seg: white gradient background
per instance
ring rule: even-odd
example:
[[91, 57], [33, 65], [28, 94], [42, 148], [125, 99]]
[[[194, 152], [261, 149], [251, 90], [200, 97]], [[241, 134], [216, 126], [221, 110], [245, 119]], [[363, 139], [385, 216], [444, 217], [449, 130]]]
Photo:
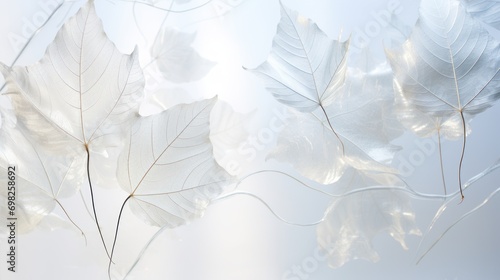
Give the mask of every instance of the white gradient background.
[[[223, 280], [267, 280], [296, 279], [283, 277], [285, 272], [311, 258], [316, 248], [315, 227], [290, 226], [277, 220], [264, 206], [254, 199], [241, 196], [221, 201], [209, 207], [203, 218], [176, 229], [164, 231], [152, 245], [128, 279]], [[189, 96], [169, 101], [173, 103], [217, 95], [242, 113], [256, 110], [256, 127], [265, 127], [273, 116], [272, 108], [281, 108], [263, 88], [263, 84], [252, 74], [243, 70], [242, 66], [253, 68], [267, 58], [280, 16], [279, 1], [260, 0], [226, 1], [240, 4], [223, 15], [217, 16], [221, 1], [214, 1], [201, 8], [184, 14], [169, 14], [166, 24], [188, 32], [197, 32], [195, 47], [203, 57], [218, 63], [203, 81], [184, 87]], [[357, 259], [335, 270], [322, 261], [302, 279], [324, 280], [329, 279], [497, 279], [500, 274], [500, 229], [499, 225], [500, 197], [494, 197], [487, 205], [452, 229], [419, 265], [415, 265], [420, 237], [407, 236], [407, 244], [410, 249], [405, 251], [386, 234], [379, 234], [374, 240], [374, 246], [382, 259], [376, 264]], [[85, 231], [88, 244], [75, 231], [63, 229], [52, 231], [42, 229], [19, 237], [18, 272], [14, 275], [6, 272], [4, 235], [0, 241], [0, 279], [106, 279], [106, 258], [95, 227], [87, 213], [81, 213], [81, 199], [77, 196], [65, 202], [69, 212]], [[281, 176], [261, 174], [245, 180], [238, 188], [257, 194], [278, 213], [290, 222], [309, 223], [320, 219], [331, 200]], [[318, 0], [314, 1], [284, 0], [284, 4], [315, 21], [330, 37], [346, 39], [355, 28], [363, 29], [374, 20], [372, 12], [386, 9], [387, 0], [365, 1]], [[132, 5], [118, 1], [96, 0], [97, 13], [103, 19], [105, 31], [122, 52], [130, 53], [136, 44], [142, 49], [151, 42], [165, 13], [137, 4], [138, 20], [147, 41], [143, 40], [136, 27], [131, 13]], [[472, 133], [468, 139], [463, 176], [466, 180], [484, 169], [500, 156], [499, 104], [472, 120]], [[9, 64], [17, 54], [8, 39], [9, 34], [22, 34], [26, 19], [31, 20], [45, 0], [0, 0], [0, 61]], [[124, 275], [145, 243], [155, 230], [134, 219], [127, 209], [117, 246], [117, 276]], [[434, 151], [407, 179], [420, 192], [441, 193], [438, 153]], [[17, 64], [24, 65], [37, 62], [52, 39], [68, 8], [64, 8], [34, 39]], [[115, 220], [121, 202], [126, 196], [123, 192], [99, 187], [96, 191], [97, 210], [101, 220]], [[460, 205], [451, 204], [450, 208], [470, 209], [498, 187], [500, 175], [496, 172], [478, 183], [466, 193], [466, 200]], [[454, 192], [461, 142], [445, 143], [444, 153], [448, 187]], [[419, 227], [424, 233], [441, 202], [412, 199]], [[265, 148], [255, 160], [244, 162], [245, 173], [261, 169], [280, 168], [296, 175], [289, 166], [264, 161]], [[405, 149], [395, 158], [395, 165], [418, 150], [418, 139], [409, 133], [397, 141]], [[418, 1], [400, 0], [403, 19], [412, 26], [418, 15]], [[381, 36], [372, 37], [375, 55], [383, 59]], [[102, 225], [106, 240], [110, 245], [115, 223]], [[199, 5], [206, 1], [192, 0], [190, 4], [173, 6], [180, 9]], [[447, 224], [460, 216], [450, 216], [440, 222]], [[83, 2], [77, 2], [69, 13], [73, 14]], [[148, 57], [140, 57], [144, 66]], [[6, 104], [5, 97], [0, 97], [1, 104]], [[84, 194], [89, 195], [85, 185]]]

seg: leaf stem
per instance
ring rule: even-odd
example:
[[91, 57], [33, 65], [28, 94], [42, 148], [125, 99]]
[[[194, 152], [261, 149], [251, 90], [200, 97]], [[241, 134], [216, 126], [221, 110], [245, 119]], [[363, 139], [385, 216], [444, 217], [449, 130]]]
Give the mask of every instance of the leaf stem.
[[264, 205], [271, 213], [273, 215], [279, 220], [284, 223], [292, 226], [307, 227], [315, 226], [319, 224], [325, 220], [326, 213], [322, 216], [320, 220], [314, 222], [301, 224], [302, 223], [297, 223], [288, 221], [284, 218], [282, 217], [274, 210], [272, 208], [265, 200], [256, 195], [252, 193], [243, 191], [238, 191], [240, 192], [236, 192], [221, 196], [213, 200], [212, 203], [219, 202], [234, 196], [246, 196], [251, 197], [255, 199]]
[[329, 126], [331, 130], [339, 141], [341, 145], [342, 152], [342, 156], [345, 156], [345, 147], [343, 142], [340, 137], [335, 130], [332, 125], [328, 117], [328, 115], [322, 104], [320, 104], [320, 107], [322, 111], [323, 112]]
[[65, 209], [60, 202], [56, 199], [55, 200], [55, 201], [60, 207], [70, 222], [79, 230], [81, 234], [84, 238], [85, 242], [86, 247], [87, 245], [87, 239], [85, 234], [81, 228], [73, 221]]
[[124, 201], [122, 204], [117, 221], [113, 242], [111, 250], [110, 260], [108, 266], [108, 275], [109, 279], [111, 279], [111, 275], [110, 272], [111, 268], [112, 260], [117, 239], [119, 228], [120, 223], [123, 211], [124, 208], [127, 202], [132, 196], [133, 195], [129, 195]]
[[90, 176], [90, 154], [87, 143], [86, 145], [85, 143], [85, 148], [87, 155], [87, 174], [89, 185], [91, 200], [92, 208], [95, 221], [101, 240], [107, 255], [111, 262], [111, 257], [107, 248], [99, 223], [96, 211], [94, 198], [93, 189]]
[[463, 142], [461, 155], [459, 163], [458, 172], [458, 179], [461, 197], [461, 203], [464, 199], [464, 196], [462, 188], [462, 182], [461, 178], [462, 166], [465, 152], [466, 142], [466, 137], [467, 139], [466, 132], [466, 125], [464, 117], [463, 112], [464, 111], [460, 110], [460, 116], [462, 121], [463, 127]]
[[439, 127], [437, 131], [438, 142], [438, 146], [440, 165], [441, 173], [441, 177], [445, 196], [447, 195], [447, 191], [445, 179], [443, 160], [442, 152], [441, 135]]

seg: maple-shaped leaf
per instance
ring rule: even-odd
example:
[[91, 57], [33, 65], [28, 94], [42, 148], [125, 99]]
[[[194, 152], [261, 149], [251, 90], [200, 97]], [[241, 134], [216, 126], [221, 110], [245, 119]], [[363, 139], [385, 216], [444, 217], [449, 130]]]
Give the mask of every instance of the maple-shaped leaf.
[[149, 224], [156, 226], [176, 227], [200, 216], [212, 198], [216, 197], [231, 180], [231, 176], [217, 164], [213, 155], [213, 149], [209, 138], [210, 126], [209, 121], [211, 109], [215, 103], [216, 98], [185, 105], [178, 105], [162, 113], [143, 118], [137, 120], [124, 151], [120, 157], [118, 169], [118, 176], [121, 186], [129, 195], [128, 201], [133, 213]]
[[500, 52], [499, 43], [484, 30], [481, 25], [467, 14], [458, 2], [451, 0], [443, 0], [431, 1], [423, 0], [421, 8], [421, 15], [408, 41], [404, 43], [400, 49], [392, 51], [387, 51], [388, 56], [395, 73], [395, 82], [401, 89], [406, 99], [423, 112], [442, 117], [444, 122], [462, 112], [470, 116], [477, 114], [492, 106], [494, 101], [500, 97], [498, 87], [500, 80], [500, 62], [497, 58]]
[[[460, 174], [465, 147], [466, 133], [466, 122], [473, 116], [491, 107], [500, 96], [500, 59], [500, 44], [484, 30], [480, 24], [467, 13], [457, 0], [424, 0], [421, 4], [420, 17], [408, 40], [397, 50], [386, 51], [394, 72], [394, 80], [395, 86], [403, 100], [415, 109], [407, 112], [405, 118], [420, 121], [418, 115], [412, 116], [407, 114], [414, 112], [418, 114], [423, 113], [432, 116], [432, 120], [439, 122], [429, 124], [438, 128], [460, 122], [464, 143], [459, 168], [459, 186], [462, 187]], [[416, 124], [417, 131], [424, 124]]]
[[381, 189], [373, 190], [364, 190], [357, 192], [352, 192], [344, 196], [335, 199], [327, 210], [324, 219], [317, 227], [317, 238], [319, 246], [328, 254], [328, 263], [330, 267], [337, 268], [354, 259], [363, 259], [374, 262], [378, 261], [380, 257], [372, 245], [372, 239], [380, 233], [385, 232], [399, 242], [403, 249], [407, 249], [405, 238], [406, 234], [420, 235], [420, 231], [415, 224], [415, 215], [411, 207], [408, 195], [404, 192], [387, 187], [392, 182], [390, 175], [378, 174], [372, 174], [351, 170], [346, 180], [351, 183], [350, 188], [355, 189], [381, 186]]
[[[399, 148], [389, 143], [402, 134], [402, 130], [394, 113], [392, 82], [392, 72], [387, 64], [381, 64], [374, 68], [370, 65], [372, 69], [367, 72], [356, 68], [349, 68], [345, 85], [337, 96], [335, 102], [324, 108], [328, 121], [320, 116], [298, 113], [293, 115], [287, 121], [287, 126], [279, 135], [276, 149], [268, 156], [281, 161], [290, 162], [301, 175], [323, 184], [329, 184], [338, 180], [347, 166], [352, 166], [361, 170], [376, 170], [384, 172], [396, 172], [388, 167]], [[336, 135], [329, 128], [331, 124]]]
[[211, 70], [215, 63], [208, 60], [200, 56], [191, 45], [192, 45], [197, 34], [192, 34], [181, 32], [171, 28], [165, 28], [158, 33], [154, 44], [151, 48], [151, 55], [161, 73], [166, 80], [177, 83], [185, 83], [200, 80]]
[[15, 66], [11, 70], [4, 65], [0, 68], [9, 87], [8, 94], [11, 98], [18, 118], [26, 127], [47, 148], [51, 148], [55, 142], [75, 142], [69, 145], [90, 146], [95, 139], [101, 140], [104, 135], [117, 132], [127, 127], [132, 117], [136, 115], [143, 88], [144, 80], [138, 61], [136, 51], [130, 55], [121, 54], [103, 31], [102, 24], [95, 12], [93, 0], [91, 0], [61, 28], [54, 40], [49, 46], [43, 58], [36, 64], [24, 67]]
[[[396, 172], [387, 166], [397, 149], [388, 144], [394, 137], [389, 119], [393, 116], [391, 108], [393, 104], [392, 75], [388, 66], [384, 69], [359, 70], [347, 68], [346, 57], [348, 42], [331, 41], [313, 22], [282, 6], [282, 15], [273, 43], [273, 47], [267, 61], [252, 71], [263, 77], [267, 84], [267, 89], [281, 102], [303, 113], [309, 113], [315, 116], [305, 116], [295, 115], [279, 138], [277, 149], [270, 157], [289, 162], [304, 176], [324, 184], [335, 182], [342, 175], [347, 163], [360, 169]], [[390, 121], [398, 127], [397, 122]]]
[[[15, 197], [14, 212], [17, 219], [17, 226], [18, 232], [28, 232], [34, 228], [59, 205], [69, 220], [73, 222], [61, 203], [60, 199], [71, 196], [79, 189], [84, 176], [84, 170], [73, 167], [78, 166], [84, 161], [84, 157], [75, 150], [65, 147], [58, 148], [65, 151], [63, 155], [52, 155], [43, 149], [32, 139], [26, 133], [21, 124], [15, 124], [10, 117], [3, 113], [4, 122], [0, 131], [0, 177], [0, 181], [3, 187], [0, 191], [0, 196], [7, 201], [7, 197]], [[9, 191], [7, 186], [12, 187]]]
[[[98, 153], [106, 156], [106, 148], [120, 145], [122, 136], [129, 128], [132, 121], [138, 114], [139, 102], [143, 94], [144, 79], [137, 57], [137, 50], [130, 55], [121, 54], [103, 31], [102, 23], [96, 14], [93, 0], [90, 0], [60, 29], [54, 40], [48, 47], [44, 56], [38, 63], [24, 67], [17, 66], [10, 68], [0, 63], [0, 70], [6, 79], [8, 87], [7, 92], [12, 101], [18, 121], [22, 124], [27, 134], [34, 139], [40, 147], [51, 154], [65, 156], [66, 150], [59, 147], [64, 146], [78, 153], [87, 155], [86, 165], [87, 177], [89, 182], [94, 219], [106, 251], [109, 255], [99, 224], [94, 202], [90, 170], [90, 155]], [[77, 166], [71, 166], [80, 170], [85, 170], [84, 160]]]
[[165, 228], [172, 228], [186, 223], [202, 215], [205, 209], [214, 198], [221, 194], [225, 185], [231, 183], [232, 177], [221, 167], [217, 163], [214, 157], [212, 145], [209, 138], [210, 130], [210, 113], [217, 99], [215, 98], [188, 104], [177, 105], [159, 114], [137, 119], [123, 152], [120, 156], [117, 175], [121, 186], [129, 195], [123, 202], [118, 219], [108, 270], [109, 274], [123, 212], [124, 206], [128, 204], [132, 213], [149, 225]]
[[272, 49], [267, 61], [251, 71], [264, 78], [267, 88], [277, 100], [291, 107], [303, 112], [311, 112], [321, 107], [329, 105], [333, 100], [339, 88], [343, 85], [347, 69], [346, 56], [349, 43], [348, 41], [342, 43], [338, 41], [330, 40], [326, 34], [312, 21], [281, 5], [281, 19], [272, 45]]

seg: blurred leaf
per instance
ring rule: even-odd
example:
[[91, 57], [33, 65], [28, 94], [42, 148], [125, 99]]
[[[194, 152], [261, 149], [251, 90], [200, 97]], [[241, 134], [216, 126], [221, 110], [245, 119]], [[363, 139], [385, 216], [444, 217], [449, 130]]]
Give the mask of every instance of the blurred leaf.
[[[6, 201], [3, 205], [7, 205], [7, 196], [15, 196], [15, 217], [17, 218], [18, 232], [22, 233], [30, 231], [36, 227], [44, 218], [52, 213], [57, 204], [65, 211], [59, 199], [74, 195], [80, 187], [84, 177], [84, 169], [82, 168], [85, 158], [75, 150], [60, 146], [58, 148], [64, 151], [64, 155], [52, 155], [43, 149], [32, 139], [26, 135], [26, 130], [21, 124], [15, 125], [10, 118], [3, 113], [2, 115], [6, 121], [0, 131], [0, 179], [1, 185], [6, 187], [0, 188], [0, 197]], [[8, 175], [9, 167], [15, 167], [14, 174], [15, 190], [8, 195]], [[0, 209], [7, 211], [5, 206]], [[8, 217], [8, 215], [0, 215], [2, 217]]]
[[162, 75], [169, 81], [177, 83], [185, 83], [199, 80], [205, 76], [213, 67], [216, 64], [200, 56], [191, 45], [193, 44], [196, 34], [190, 34], [182, 32], [170, 28], [166, 28], [158, 34], [154, 44], [151, 49], [151, 54]]
[[466, 9], [472, 16], [477, 18], [486, 23], [489, 24], [495, 28], [500, 30], [500, 0], [460, 0], [465, 5]]
[[[317, 226], [317, 235], [318, 243], [323, 250], [327, 252], [329, 267], [336, 268], [343, 266], [346, 262], [356, 259], [364, 259], [376, 263], [380, 257], [373, 247], [371, 240], [380, 233], [385, 232], [399, 242], [403, 249], [408, 249], [404, 240], [407, 234], [417, 235], [421, 234], [415, 223], [415, 215], [412, 209], [408, 195], [403, 192], [387, 188], [376, 190], [365, 190], [357, 192], [335, 199], [327, 210], [323, 222]], [[355, 189], [367, 187], [374, 187], [378, 185], [385, 186], [393, 181], [387, 175], [375, 174], [370, 174], [354, 170], [354, 173], [350, 173], [350, 188]]]

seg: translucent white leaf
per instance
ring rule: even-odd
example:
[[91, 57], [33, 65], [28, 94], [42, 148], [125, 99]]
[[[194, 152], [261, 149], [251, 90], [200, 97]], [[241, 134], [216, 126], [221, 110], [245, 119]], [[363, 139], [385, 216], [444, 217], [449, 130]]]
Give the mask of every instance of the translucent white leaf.
[[411, 33], [411, 26], [408, 25], [395, 14], [393, 13], [391, 16], [390, 20], [386, 29], [387, 37], [386, 37], [389, 42], [388, 46], [392, 47], [400, 45], [405, 42]]
[[375, 170], [387, 172], [395, 172], [387, 167], [392, 161], [395, 154], [400, 148], [389, 143], [401, 135], [403, 131], [394, 113], [394, 97], [392, 87], [392, 73], [388, 64], [382, 63], [369, 72], [364, 72], [350, 67], [344, 89], [335, 102], [326, 108], [328, 118], [334, 129], [340, 137], [345, 147], [345, 161], [355, 168], [363, 170]]
[[200, 56], [191, 45], [194, 41], [196, 34], [192, 34], [181, 32], [170, 28], [166, 28], [158, 34], [159, 37], [155, 40], [155, 44], [151, 47], [151, 54], [163, 76], [169, 81], [177, 83], [182, 83], [200, 80], [202, 78], [211, 70], [215, 63], [208, 60]]
[[289, 116], [286, 120], [286, 126], [280, 133], [277, 141], [277, 145], [267, 157], [269, 159], [275, 159], [282, 162], [290, 163], [299, 174], [314, 181], [324, 184], [330, 184], [338, 180], [343, 173], [346, 166], [343, 160], [342, 149], [339, 141], [330, 130], [325, 127], [314, 115], [297, 112], [290, 112]]
[[[403, 125], [418, 136], [421, 137], [431, 137], [437, 134], [441, 137], [451, 140], [455, 140], [463, 136], [463, 126], [462, 121], [459, 115], [455, 115], [451, 117], [445, 118], [439, 116], [431, 115], [420, 110], [415, 106], [405, 97], [404, 92], [396, 82], [395, 86], [396, 102], [395, 110], [399, 120]], [[467, 122], [467, 136], [470, 132], [470, 127]]]
[[[460, 126], [462, 128], [463, 144], [459, 163], [458, 184], [462, 193], [461, 173], [466, 143], [467, 127], [466, 123], [475, 115], [491, 107], [500, 96], [500, 59], [500, 44], [484, 30], [482, 26], [465, 11], [458, 1], [452, 0], [422, 0], [419, 19], [410, 37], [398, 50], [386, 51], [394, 72], [394, 83], [402, 103], [407, 103], [414, 108], [403, 113], [402, 118], [408, 121], [417, 121], [409, 125], [413, 130], [422, 135], [428, 134], [433, 130], [440, 132], [443, 127], [450, 138], [456, 136]], [[427, 123], [422, 122], [421, 113], [428, 115]]]
[[251, 71], [263, 77], [267, 85], [267, 89], [272, 93], [277, 100], [302, 112], [310, 112], [322, 106], [326, 106], [332, 102], [337, 91], [343, 84], [347, 67], [346, 62], [346, 55], [349, 43], [330, 40], [318, 27], [314, 22], [281, 5], [281, 20], [274, 38], [271, 52], [266, 62]]
[[[267, 157], [291, 163], [294, 168], [302, 175], [317, 182], [324, 184], [330, 184], [339, 179], [345, 169], [349, 165], [361, 170], [375, 170], [394, 173], [396, 171], [389, 167], [395, 154], [400, 148], [389, 143], [401, 135], [403, 131], [394, 113], [392, 82], [392, 73], [388, 64], [381, 64], [376, 67], [366, 66], [374, 69], [369, 72], [364, 72], [357, 69], [349, 68], [345, 85], [337, 96], [335, 102], [325, 108], [328, 121], [314, 115], [298, 113], [293, 115], [287, 121], [287, 127], [280, 133], [276, 149]], [[330, 128], [330, 124], [335, 131], [336, 136]]]
[[[328, 263], [330, 267], [337, 268], [354, 259], [363, 259], [374, 262], [378, 261], [380, 257], [373, 247], [371, 241], [377, 234], [385, 232], [399, 242], [403, 249], [407, 249], [405, 238], [406, 234], [421, 235], [415, 224], [415, 215], [411, 207], [409, 197], [403, 192], [389, 189], [385, 190], [366, 190], [335, 199], [326, 212], [325, 219], [317, 228], [317, 237], [319, 246], [328, 253]], [[350, 181], [354, 184], [350, 186], [355, 188], [374, 186], [369, 184], [376, 183], [380, 180], [385, 184], [391, 180], [381, 175], [372, 176], [355, 170]]]
[[38, 63], [25, 67], [16, 67], [9, 69], [5, 66], [0, 67], [9, 87], [8, 93], [12, 100], [19, 120], [31, 131], [38, 136], [38, 140], [48, 148], [55, 142], [68, 141], [67, 137], [80, 144], [88, 144], [104, 135], [127, 127], [130, 120], [136, 115], [144, 81], [137, 59], [137, 51], [130, 55], [121, 54], [103, 31], [101, 20], [97, 16], [94, 9], [93, 1], [89, 1], [84, 7], [61, 28], [53, 42], [49, 46], [44, 56]]
[[500, 0], [462, 0], [467, 11], [473, 16], [489, 24], [497, 29], [500, 29]]
[[84, 176], [83, 168], [84, 159], [78, 151], [61, 146], [57, 147], [64, 151], [64, 155], [51, 155], [44, 151], [34, 140], [30, 139], [22, 125], [10, 122], [11, 118], [7, 117], [5, 123], [0, 131], [0, 179], [0, 184], [5, 187], [0, 188], [0, 196], [7, 201], [8, 193], [8, 176], [9, 166], [15, 168], [14, 174], [16, 205], [15, 214], [18, 219], [18, 232], [28, 232], [37, 226], [43, 218], [50, 214], [58, 204], [63, 207], [58, 200], [62, 198], [72, 196], [79, 188]]
[[[217, 102], [212, 111], [211, 118], [211, 124], [210, 139], [213, 146], [213, 151], [215, 159], [233, 175], [237, 175], [238, 171], [243, 160], [241, 153], [238, 150], [241, 144], [248, 140], [249, 136], [248, 127], [247, 127], [253, 118], [253, 112], [245, 114], [237, 112], [228, 104], [222, 101]], [[232, 169], [234, 170], [228, 170], [228, 168]]]
[[401, 90], [405, 98], [420, 111], [440, 118], [442, 124], [463, 112], [471, 116], [483, 111], [492, 105], [500, 96], [500, 77], [499, 73], [500, 67], [500, 46], [479, 24], [467, 14], [457, 1], [451, 0], [423, 0], [421, 6], [421, 12], [420, 17], [408, 41], [404, 43], [400, 49], [387, 52], [395, 74], [395, 83]]
[[223, 187], [230, 182], [230, 176], [216, 162], [213, 156], [212, 147], [209, 138], [209, 122], [210, 112], [216, 100], [212, 99], [185, 105], [178, 105], [160, 114], [139, 119], [135, 125], [126, 148], [120, 158], [118, 169], [119, 184], [130, 194], [130, 207], [135, 214], [148, 224], [159, 226], [175, 227], [202, 215], [203, 211], [213, 198], [220, 194]]

